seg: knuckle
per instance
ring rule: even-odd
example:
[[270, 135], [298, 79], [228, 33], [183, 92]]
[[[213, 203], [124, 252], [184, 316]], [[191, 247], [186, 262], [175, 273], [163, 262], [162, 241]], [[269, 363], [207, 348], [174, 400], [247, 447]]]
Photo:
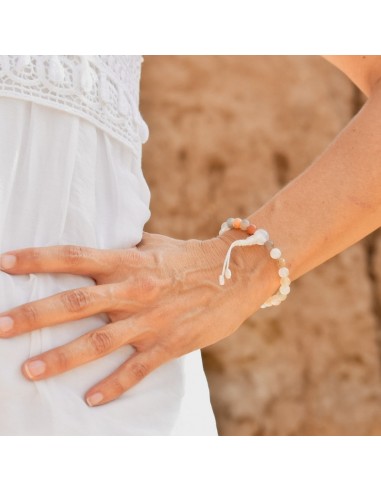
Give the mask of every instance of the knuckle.
[[138, 291], [147, 294], [151, 294], [155, 293], [158, 286], [158, 282], [157, 281], [154, 277], [148, 276], [144, 276], [140, 277], [135, 280], [136, 284], [135, 284]]
[[124, 251], [124, 256], [128, 263], [137, 264], [141, 263], [142, 257], [142, 253], [135, 247], [128, 249]]
[[120, 270], [124, 268], [126, 259], [126, 254], [124, 250], [114, 250], [110, 256], [106, 256], [104, 259], [105, 263], [104, 264], [104, 269], [107, 273], [112, 274], [114, 274], [120, 271]]
[[77, 312], [82, 310], [88, 307], [93, 301], [93, 297], [88, 291], [80, 289], [76, 289], [68, 292], [63, 292], [60, 296], [60, 298], [67, 311], [73, 312]]
[[30, 257], [33, 262], [38, 264], [42, 257], [42, 252], [40, 248], [31, 248], [30, 251]]
[[64, 371], [68, 369], [69, 367], [69, 361], [66, 353], [62, 351], [57, 351], [55, 355], [56, 355], [56, 364], [60, 370]]
[[119, 395], [125, 392], [127, 390], [126, 389], [122, 383], [118, 378], [112, 378], [107, 382], [108, 392], [109, 392], [114, 395]]
[[139, 380], [144, 378], [149, 372], [149, 370], [148, 366], [144, 363], [140, 362], [135, 362], [137, 363], [132, 364], [130, 370], [135, 379]]
[[21, 312], [21, 316], [25, 319], [28, 324], [32, 324], [33, 325], [37, 323], [39, 319], [39, 315], [38, 311], [35, 306], [31, 305], [25, 305], [20, 308]]
[[119, 379], [113, 379], [111, 382], [111, 388], [113, 393], [115, 394], [119, 394], [124, 393], [125, 390], [126, 392], [126, 388], [123, 385]]
[[84, 249], [83, 247], [76, 245], [69, 245], [64, 248], [64, 257], [66, 261], [69, 265], [75, 265], [81, 262], [82, 260], [86, 255], [85, 247]]
[[91, 345], [97, 354], [105, 353], [111, 349], [113, 345], [112, 342], [112, 338], [108, 332], [102, 331], [96, 331], [88, 335], [90, 345]]

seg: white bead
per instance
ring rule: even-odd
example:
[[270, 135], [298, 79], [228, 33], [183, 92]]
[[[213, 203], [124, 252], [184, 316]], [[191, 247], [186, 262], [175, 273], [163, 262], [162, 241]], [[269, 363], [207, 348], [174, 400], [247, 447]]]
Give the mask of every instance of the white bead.
[[289, 271], [288, 268], [284, 267], [283, 267], [278, 270], [278, 272], [280, 277], [287, 277], [289, 275]]
[[282, 302], [281, 299], [277, 298], [279, 297], [273, 296], [272, 303], [272, 305], [278, 305]]
[[241, 227], [240, 225], [241, 230], [246, 230], [248, 226], [249, 228], [250, 222], [248, 219], [243, 219], [241, 222]]
[[219, 232], [219, 236], [220, 235], [229, 230], [230, 229], [225, 221], [221, 226], [221, 228]]
[[281, 294], [285, 294], [285, 295], [289, 294], [290, 290], [290, 286], [286, 285], [282, 285], [279, 290]]
[[262, 229], [258, 229], [258, 232], [260, 232], [264, 239], [265, 239], [263, 243], [263, 244], [267, 241], [269, 240], [269, 234], [266, 230]]
[[266, 301], [261, 306], [261, 308], [271, 307], [272, 305], [272, 303], [268, 300]]
[[278, 298], [282, 300], [283, 302], [287, 297], [287, 295], [283, 294], [278, 294]]
[[225, 277], [228, 279], [230, 279], [232, 274], [230, 269], [228, 267], [225, 272]]
[[242, 245], [254, 245], [261, 244], [258, 239], [255, 235], [255, 234], [247, 236], [248, 237], [243, 240], [242, 241]]
[[225, 276], [221, 275], [219, 277], [219, 283], [220, 285], [224, 285], [225, 281], [224, 277]]
[[268, 232], [263, 229], [259, 229], [255, 231], [255, 233], [251, 236], [256, 242], [256, 244], [263, 245], [267, 240], [268, 242], [269, 237]]
[[270, 252], [270, 254], [271, 258], [275, 259], [279, 259], [281, 256], [281, 250], [278, 248], [273, 248]]
[[280, 280], [280, 284], [283, 285], [290, 285], [291, 281], [289, 277], [282, 277]]

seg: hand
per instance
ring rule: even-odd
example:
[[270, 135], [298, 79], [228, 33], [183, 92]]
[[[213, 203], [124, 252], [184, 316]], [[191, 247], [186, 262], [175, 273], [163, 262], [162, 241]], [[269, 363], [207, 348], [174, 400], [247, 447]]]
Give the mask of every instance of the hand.
[[232, 279], [226, 281], [224, 286], [219, 285], [218, 279], [226, 252], [231, 241], [246, 233], [239, 231], [229, 231], [223, 235], [207, 240], [178, 240], [163, 235], [144, 232], [142, 240], [137, 246], [125, 249], [99, 249], [69, 245], [19, 249], [5, 254], [15, 256], [16, 264], [3, 270], [10, 274], [43, 273], [66, 273], [90, 276], [97, 285], [65, 291], [40, 300], [24, 304], [2, 313], [8, 331], [0, 332], [0, 337], [9, 338], [36, 329], [106, 312], [111, 322], [91, 331], [68, 343], [31, 358], [22, 365], [22, 372], [29, 380], [37, 380], [54, 376], [101, 357], [126, 344], [131, 344], [136, 352], [115, 371], [86, 392], [85, 399], [90, 406], [111, 402], [163, 363], [214, 343], [232, 334], [278, 287], [276, 269], [269, 267], [268, 254], [260, 247], [236, 248], [231, 260]]

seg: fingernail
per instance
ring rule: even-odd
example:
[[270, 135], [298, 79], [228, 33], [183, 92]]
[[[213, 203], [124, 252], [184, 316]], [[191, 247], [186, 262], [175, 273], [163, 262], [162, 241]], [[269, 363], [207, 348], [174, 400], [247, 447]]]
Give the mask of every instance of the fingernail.
[[2, 269], [6, 269], [11, 268], [16, 265], [16, 256], [12, 255], [8, 255], [6, 254], [0, 256], [0, 266]]
[[41, 360], [34, 360], [29, 362], [25, 363], [24, 368], [25, 371], [30, 378], [32, 378], [41, 374], [45, 371], [46, 367], [46, 363]]
[[3, 333], [7, 333], [11, 331], [13, 327], [13, 319], [10, 317], [6, 316], [4, 317], [0, 317], [0, 332]]
[[98, 392], [91, 395], [86, 398], [87, 403], [91, 406], [95, 405], [99, 403], [103, 400], [104, 397], [102, 393], [100, 392]]

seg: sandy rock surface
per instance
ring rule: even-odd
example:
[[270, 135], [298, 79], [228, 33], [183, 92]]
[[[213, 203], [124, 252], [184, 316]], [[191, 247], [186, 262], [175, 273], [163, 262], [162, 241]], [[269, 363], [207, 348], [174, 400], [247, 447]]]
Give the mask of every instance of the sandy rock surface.
[[[152, 216], [146, 227], [148, 232], [158, 232], [180, 238], [207, 238], [218, 234], [220, 223], [229, 216], [242, 216], [252, 213], [312, 162], [359, 109], [366, 100], [347, 78], [322, 58], [314, 56], [144, 56], [141, 90], [141, 111], [150, 128], [150, 138], [143, 148], [143, 169], [152, 194], [151, 204]], [[381, 434], [381, 369], [380, 365], [381, 293], [381, 234], [376, 231], [363, 240], [296, 281], [290, 297], [279, 306], [259, 311], [244, 323], [234, 335], [203, 351], [203, 358], [220, 435], [336, 435]]]

